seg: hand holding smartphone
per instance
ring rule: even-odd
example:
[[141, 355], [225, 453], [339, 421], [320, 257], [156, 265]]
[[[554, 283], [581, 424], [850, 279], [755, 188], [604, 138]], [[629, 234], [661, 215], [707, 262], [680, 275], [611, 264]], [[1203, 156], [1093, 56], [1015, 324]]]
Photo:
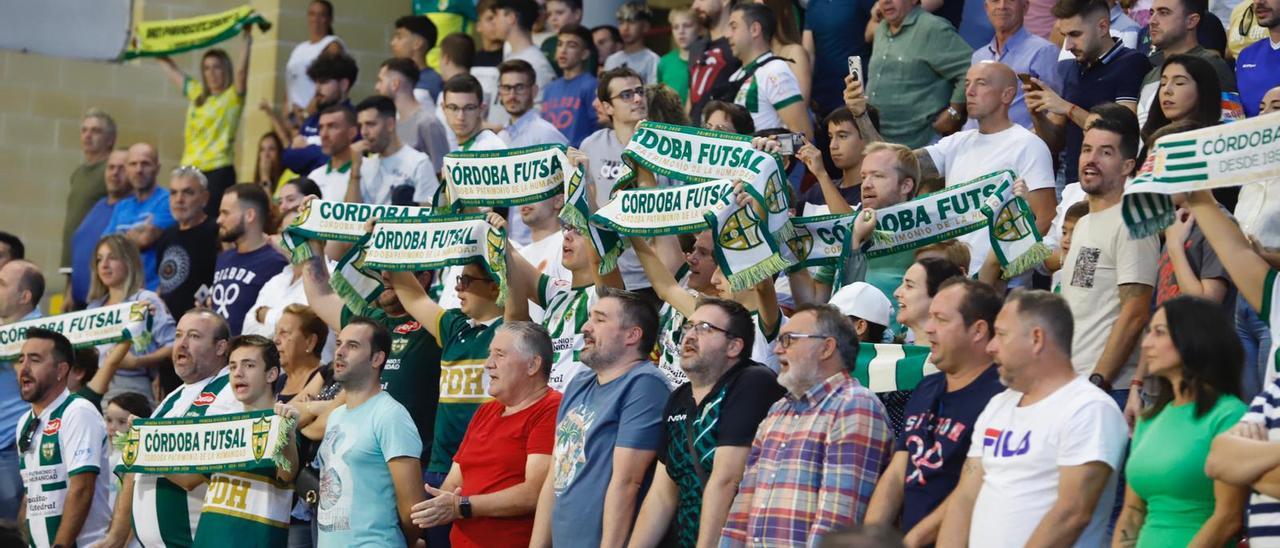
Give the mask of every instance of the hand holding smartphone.
[[863, 78], [861, 59], [859, 55], [856, 55], [848, 57], [848, 66], [849, 74], [857, 81], [862, 82], [865, 87], [865, 82]]

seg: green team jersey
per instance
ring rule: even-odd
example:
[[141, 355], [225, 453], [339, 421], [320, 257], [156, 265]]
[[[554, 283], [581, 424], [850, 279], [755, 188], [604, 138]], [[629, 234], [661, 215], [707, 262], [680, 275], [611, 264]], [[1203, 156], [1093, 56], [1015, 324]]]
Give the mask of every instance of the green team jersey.
[[391, 334], [391, 351], [381, 373], [381, 385], [394, 399], [406, 408], [414, 422], [423, 443], [423, 460], [430, 456], [441, 375], [440, 363], [441, 352], [436, 340], [424, 326], [409, 315], [392, 317], [379, 308], [365, 305], [353, 310], [350, 302], [342, 311], [342, 323], [344, 327], [354, 315], [364, 315], [385, 326]]
[[196, 547], [268, 548], [287, 545], [293, 491], [292, 485], [276, 480], [276, 470], [272, 467], [256, 472], [223, 472], [211, 474], [194, 543]]
[[554, 355], [554, 360], [548, 384], [555, 390], [563, 392], [569, 383], [585, 366], [581, 361], [579, 354], [583, 347], [582, 327], [588, 319], [590, 308], [599, 300], [595, 284], [573, 288], [570, 281], [554, 279], [544, 274], [539, 277], [538, 292], [545, 311], [542, 324], [550, 334]]
[[489, 354], [489, 347], [495, 333], [504, 321], [499, 317], [487, 323], [475, 323], [459, 309], [448, 309], [438, 319], [438, 343], [442, 349], [440, 362], [439, 403], [436, 411], [434, 435], [427, 472], [448, 473], [455, 455], [476, 409], [483, 403], [491, 399], [488, 393], [488, 378], [483, 368]]
[[89, 402], [101, 412], [102, 408], [103, 394], [100, 394], [94, 391], [87, 386], [83, 386], [74, 393]]
[[30, 535], [28, 546], [47, 547], [53, 545], [61, 526], [71, 477], [84, 473], [96, 474], [90, 507], [74, 543], [81, 546], [92, 545], [104, 537], [110, 520], [110, 503], [107, 497], [109, 474], [106, 470], [108, 448], [105, 426], [98, 411], [84, 399], [65, 391], [36, 417], [29, 410], [17, 423], [17, 433], [21, 440], [23, 430], [29, 430], [32, 442], [27, 451], [12, 454], [18, 458], [20, 475], [25, 496], [25, 523]]

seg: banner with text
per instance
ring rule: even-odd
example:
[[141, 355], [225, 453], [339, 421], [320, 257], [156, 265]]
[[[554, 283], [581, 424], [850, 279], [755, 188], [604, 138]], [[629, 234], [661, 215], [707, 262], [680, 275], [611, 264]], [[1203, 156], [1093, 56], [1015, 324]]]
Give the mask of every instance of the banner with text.
[[236, 36], [247, 26], [257, 24], [263, 33], [271, 29], [271, 24], [249, 6], [245, 5], [219, 13], [188, 18], [159, 21], [142, 21], [137, 24], [128, 48], [122, 56], [122, 61], [140, 57], [160, 57], [171, 56], [194, 50], [207, 48]]
[[735, 182], [730, 180], [716, 180], [680, 186], [621, 190], [592, 216], [591, 221], [624, 236], [648, 237], [698, 232], [709, 228], [704, 215], [733, 202]]
[[365, 225], [370, 218], [394, 218], [427, 220], [431, 215], [431, 208], [414, 206], [380, 205], [313, 199], [302, 209], [281, 237], [284, 245], [290, 252], [294, 263], [303, 262], [311, 257], [310, 249], [306, 244], [307, 240], [335, 241], [353, 243], [359, 240], [366, 234]]
[[217, 472], [255, 470], [280, 466], [284, 463], [282, 453], [294, 426], [295, 420], [277, 416], [272, 409], [234, 414], [184, 418], [137, 418], [119, 442], [122, 460], [115, 470], [119, 473], [172, 474], [207, 474]]
[[359, 262], [363, 269], [403, 271], [419, 271], [440, 269], [449, 266], [479, 263], [500, 283], [501, 294], [506, 295], [504, 246], [505, 232], [490, 225], [483, 214], [436, 216], [424, 222], [414, 219], [391, 219], [379, 222], [372, 233], [359, 244], [363, 252]]
[[568, 162], [565, 153], [565, 146], [558, 144], [546, 144], [512, 149], [473, 152], [459, 151], [446, 154], [443, 163], [443, 172], [447, 186], [447, 200], [455, 210], [479, 206], [500, 207], [515, 206], [539, 202], [555, 196], [562, 191]]
[[1013, 173], [1007, 170], [989, 174], [959, 185], [954, 186], [892, 206], [875, 210], [876, 228], [872, 238], [872, 245], [864, 250], [867, 256], [873, 258], [892, 254], [951, 239], [987, 226], [989, 221], [981, 209], [986, 199], [997, 192], [1002, 184], [1011, 184], [1015, 177]]
[[9, 361], [19, 356], [26, 337], [26, 331], [31, 328], [44, 328], [60, 333], [67, 337], [75, 348], [84, 348], [130, 340], [135, 348], [144, 348], [150, 344], [152, 316], [149, 302], [135, 301], [110, 306], [24, 321], [0, 327], [0, 361]]

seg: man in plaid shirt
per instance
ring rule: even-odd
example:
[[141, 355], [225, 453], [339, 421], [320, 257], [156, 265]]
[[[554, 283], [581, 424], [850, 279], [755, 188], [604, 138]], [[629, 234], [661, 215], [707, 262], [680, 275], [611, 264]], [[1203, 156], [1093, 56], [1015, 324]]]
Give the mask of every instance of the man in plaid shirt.
[[721, 537], [720, 546], [818, 545], [823, 534], [862, 520], [879, 476], [890, 455], [892, 436], [883, 407], [873, 392], [862, 386], [849, 374], [858, 354], [858, 337], [849, 319], [831, 305], [801, 306], [781, 331], [776, 349], [782, 369], [777, 381], [788, 390], [788, 396], [774, 404], [757, 431], [742, 482]]

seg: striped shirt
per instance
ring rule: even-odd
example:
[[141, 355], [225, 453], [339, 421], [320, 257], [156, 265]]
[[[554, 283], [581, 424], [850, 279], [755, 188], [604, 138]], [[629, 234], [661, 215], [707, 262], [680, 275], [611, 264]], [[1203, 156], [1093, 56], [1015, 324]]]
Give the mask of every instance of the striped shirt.
[[570, 281], [550, 278], [543, 273], [538, 282], [538, 295], [545, 311], [542, 324], [549, 331], [555, 356], [548, 383], [552, 388], [563, 392], [574, 377], [587, 368], [581, 361], [579, 355], [583, 347], [582, 327], [586, 323], [591, 308], [599, 298], [594, 284], [573, 288]]
[[[1256, 548], [1280, 547], [1280, 499], [1255, 492], [1251, 494], [1248, 508], [1247, 523], [1247, 535], [1250, 547]], [[1265, 386], [1264, 390], [1253, 399], [1246, 414], [1241, 418], [1241, 422], [1260, 424], [1267, 428], [1269, 441], [1280, 441], [1280, 381], [1272, 381]]]
[[871, 392], [842, 370], [799, 397], [790, 395], [774, 404], [757, 431], [745, 473], [722, 534], [720, 546], [818, 545], [822, 535], [835, 529], [862, 521], [877, 481], [890, 456], [892, 437], [882, 404]]

